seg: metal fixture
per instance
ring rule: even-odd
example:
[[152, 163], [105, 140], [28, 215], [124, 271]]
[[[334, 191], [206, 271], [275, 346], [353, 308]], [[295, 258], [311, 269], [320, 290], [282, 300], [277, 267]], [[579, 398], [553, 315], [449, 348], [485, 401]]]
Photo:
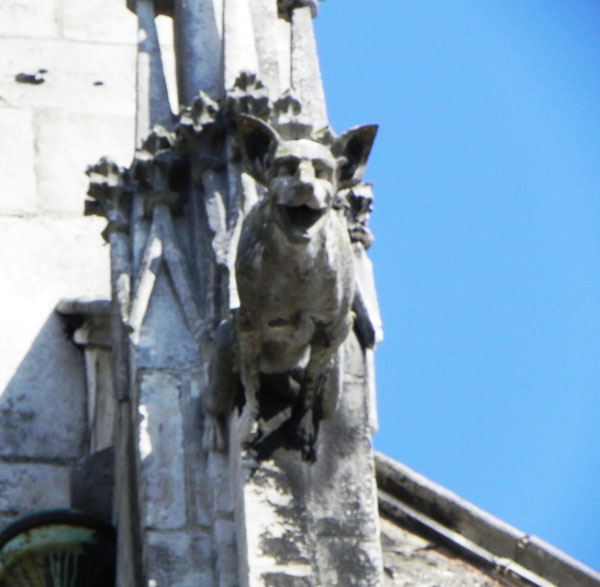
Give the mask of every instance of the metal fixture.
[[115, 533], [114, 528], [75, 510], [62, 509], [37, 512], [19, 519], [0, 532], [0, 587], [110, 587], [115, 585]]

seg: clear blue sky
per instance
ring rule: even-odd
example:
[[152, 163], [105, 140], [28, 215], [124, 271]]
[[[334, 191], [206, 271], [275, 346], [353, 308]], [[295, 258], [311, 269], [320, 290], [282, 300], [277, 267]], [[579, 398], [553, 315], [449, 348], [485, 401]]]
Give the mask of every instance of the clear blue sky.
[[377, 238], [370, 255], [374, 262], [386, 337], [377, 354], [380, 427], [375, 447], [523, 531], [536, 535], [600, 571], [600, 154], [600, 2], [594, 0], [331, 0], [323, 3], [316, 27], [330, 119], [338, 133], [359, 123], [381, 124], [366, 179], [375, 183], [376, 204], [371, 226]]

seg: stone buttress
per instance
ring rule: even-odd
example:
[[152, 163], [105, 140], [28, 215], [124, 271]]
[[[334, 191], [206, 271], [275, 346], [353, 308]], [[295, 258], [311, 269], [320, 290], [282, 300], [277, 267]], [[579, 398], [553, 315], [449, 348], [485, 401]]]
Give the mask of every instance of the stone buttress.
[[[260, 456], [247, 445], [244, 424], [249, 402], [237, 401], [224, 422], [227, 450], [207, 450], [201, 443], [206, 422], [202, 399], [208, 392], [211, 366], [218, 352], [217, 327], [235, 313], [239, 303], [234, 266], [242, 221], [254, 204], [265, 197], [265, 190], [245, 170], [236, 128], [241, 115], [283, 126], [291, 121], [315, 134], [333, 134], [328, 124], [312, 22], [318, 10], [315, 0], [130, 0], [129, 6], [138, 16], [137, 103], [136, 154], [129, 170], [103, 160], [90, 168], [89, 214], [102, 214], [109, 220], [104, 235], [111, 246], [113, 383], [116, 399], [114, 520], [118, 533], [118, 586], [377, 586], [383, 582], [372, 441], [376, 423], [373, 374], [373, 350], [382, 337], [370, 263], [365, 252], [373, 239], [366, 225], [372, 202], [370, 185], [358, 182], [337, 191], [334, 209], [347, 222], [355, 273], [354, 322], [342, 348], [343, 366], [339, 404], [331, 416], [321, 421], [314, 462], [302, 458], [299, 451], [276, 441]], [[179, 112], [171, 112], [155, 22], [158, 14], [173, 18]]]

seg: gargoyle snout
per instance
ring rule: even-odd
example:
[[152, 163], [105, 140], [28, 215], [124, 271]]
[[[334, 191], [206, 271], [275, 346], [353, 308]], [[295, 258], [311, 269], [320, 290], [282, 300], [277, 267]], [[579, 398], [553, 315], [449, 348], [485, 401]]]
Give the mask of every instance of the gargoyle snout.
[[304, 184], [308, 184], [312, 185], [314, 183], [316, 176], [314, 168], [312, 162], [308, 160], [301, 160], [298, 165], [296, 176], [299, 183]]
[[294, 178], [291, 193], [291, 198], [287, 205], [300, 206], [304, 205], [316, 210], [322, 209], [328, 206], [328, 190], [318, 182], [314, 167], [310, 161], [302, 161], [299, 165]]

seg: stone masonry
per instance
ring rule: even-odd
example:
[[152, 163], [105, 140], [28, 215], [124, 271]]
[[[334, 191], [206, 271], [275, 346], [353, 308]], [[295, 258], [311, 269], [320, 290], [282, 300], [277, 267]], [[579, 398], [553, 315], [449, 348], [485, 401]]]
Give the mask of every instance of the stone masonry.
[[70, 505], [68, 466], [88, 450], [90, 441], [86, 402], [84, 364], [68, 333], [79, 324], [66, 324], [54, 309], [61, 298], [109, 298], [108, 251], [101, 239], [102, 222], [97, 218], [83, 217], [83, 197], [87, 189], [86, 166], [107, 153], [124, 165], [130, 161], [134, 150], [136, 20], [121, 0], [43, 0], [1, 0], [0, 5], [0, 153], [0, 267], [0, 322], [4, 330], [0, 342], [0, 519], [1, 525], [29, 511]]

